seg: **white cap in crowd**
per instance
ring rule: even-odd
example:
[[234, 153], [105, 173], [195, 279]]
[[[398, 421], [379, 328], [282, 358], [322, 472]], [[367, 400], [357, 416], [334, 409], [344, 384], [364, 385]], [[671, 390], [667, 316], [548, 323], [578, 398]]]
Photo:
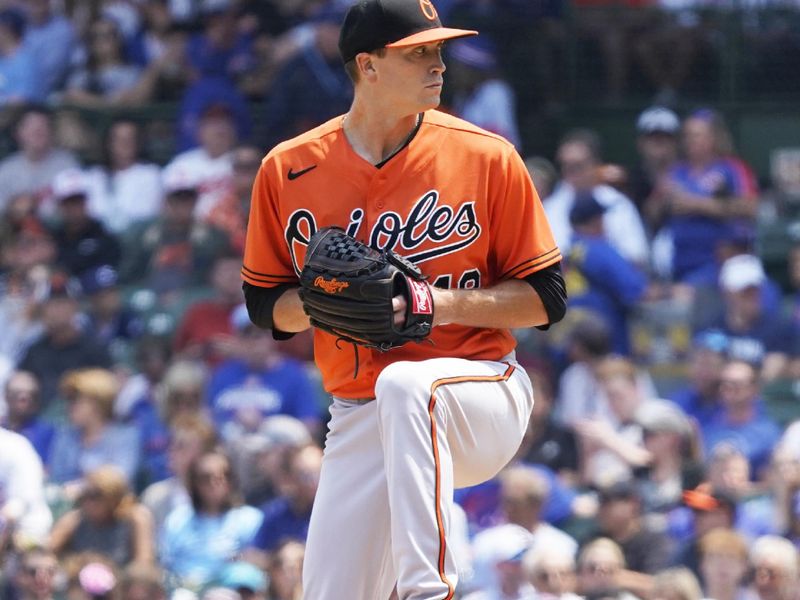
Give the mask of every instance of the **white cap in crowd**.
[[719, 278], [719, 284], [722, 290], [730, 292], [738, 292], [746, 289], [750, 287], [759, 286], [766, 280], [766, 275], [760, 259], [754, 255], [746, 254], [740, 254], [732, 257], [726, 260], [721, 267]]

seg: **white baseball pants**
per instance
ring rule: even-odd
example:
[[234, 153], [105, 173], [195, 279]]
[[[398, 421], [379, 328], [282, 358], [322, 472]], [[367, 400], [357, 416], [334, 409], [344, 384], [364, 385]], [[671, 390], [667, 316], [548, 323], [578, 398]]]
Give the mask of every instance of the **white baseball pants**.
[[312, 513], [303, 570], [305, 600], [387, 600], [396, 582], [400, 600], [440, 600], [453, 598], [457, 581], [456, 565], [448, 544], [453, 488], [475, 485], [493, 477], [515, 455], [526, 429], [533, 404], [530, 380], [511, 355], [504, 362], [441, 358], [417, 362], [398, 362], [386, 367], [377, 380], [375, 401], [360, 403], [334, 399], [318, 491]]

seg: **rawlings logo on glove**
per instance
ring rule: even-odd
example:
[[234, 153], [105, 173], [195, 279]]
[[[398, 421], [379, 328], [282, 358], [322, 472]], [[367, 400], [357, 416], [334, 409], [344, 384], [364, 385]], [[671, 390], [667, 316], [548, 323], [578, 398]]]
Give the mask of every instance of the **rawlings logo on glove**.
[[[378, 251], [355, 239], [336, 226], [318, 230], [311, 238], [308, 245], [303, 269], [301, 273], [299, 295], [312, 325], [349, 342], [386, 351], [411, 341], [420, 342], [429, 336], [433, 322], [433, 299], [430, 287], [421, 271], [412, 263], [390, 251]], [[392, 298], [398, 295], [404, 296], [408, 302], [404, 323], [395, 325]]]

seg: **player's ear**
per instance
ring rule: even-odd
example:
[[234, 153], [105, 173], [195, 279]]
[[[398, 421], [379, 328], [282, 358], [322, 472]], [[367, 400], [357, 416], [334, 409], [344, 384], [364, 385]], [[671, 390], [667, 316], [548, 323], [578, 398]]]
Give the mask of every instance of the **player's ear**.
[[358, 54], [355, 58], [358, 69], [360, 73], [363, 77], [370, 78], [374, 77], [375, 71], [374, 56], [367, 52]]

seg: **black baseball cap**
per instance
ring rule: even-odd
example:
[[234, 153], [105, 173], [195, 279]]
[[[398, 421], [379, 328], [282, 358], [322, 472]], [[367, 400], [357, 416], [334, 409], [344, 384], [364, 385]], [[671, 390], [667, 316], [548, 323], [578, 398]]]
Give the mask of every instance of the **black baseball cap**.
[[477, 35], [477, 31], [443, 27], [436, 9], [431, 0], [359, 0], [348, 10], [341, 28], [339, 42], [339, 51], [344, 62], [348, 62], [361, 52], [369, 52], [385, 47], [404, 47], [430, 43], [437, 41]]

